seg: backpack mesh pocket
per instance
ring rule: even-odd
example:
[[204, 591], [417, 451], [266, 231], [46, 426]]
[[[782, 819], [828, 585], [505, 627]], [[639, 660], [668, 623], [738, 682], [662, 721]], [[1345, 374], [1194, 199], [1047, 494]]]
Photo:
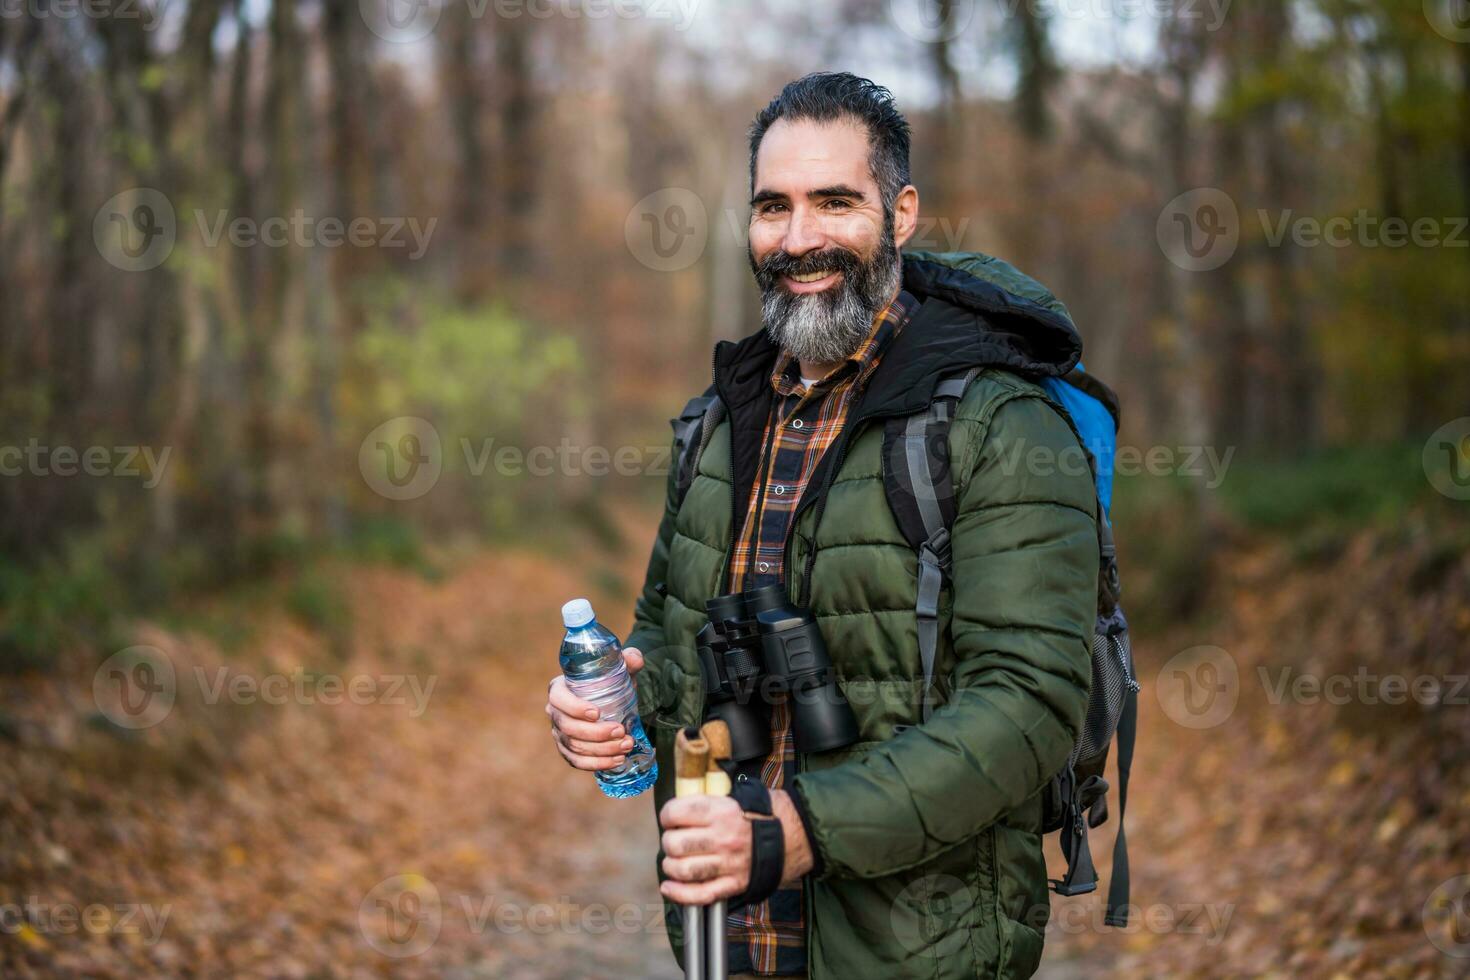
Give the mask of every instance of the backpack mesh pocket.
[[1100, 757], [1104, 760], [1117, 728], [1127, 694], [1140, 690], [1133, 666], [1127, 624], [1120, 610], [1115, 610], [1110, 616], [1098, 618], [1091, 651], [1091, 686], [1085, 720], [1069, 762], [1072, 767], [1089, 768], [1089, 764]]

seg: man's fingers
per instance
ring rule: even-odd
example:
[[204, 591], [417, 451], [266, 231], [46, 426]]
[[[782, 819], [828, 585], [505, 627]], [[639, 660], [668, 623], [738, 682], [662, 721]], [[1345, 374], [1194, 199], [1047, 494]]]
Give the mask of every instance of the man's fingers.
[[662, 863], [662, 869], [669, 878], [680, 882], [693, 883], [711, 881], [722, 876], [725, 870], [725, 862], [720, 858], [709, 854], [695, 857], [681, 858], [665, 857]]
[[739, 804], [733, 799], [727, 796], [718, 797], [699, 794], [670, 799], [664, 806], [659, 815], [660, 825], [666, 830], [681, 827], [693, 827], [709, 825], [722, 811], [740, 812]]
[[588, 741], [568, 736], [563, 732], [563, 742], [571, 752], [584, 756], [605, 757], [622, 755], [632, 750], [633, 742], [630, 737], [601, 741]]
[[567, 687], [563, 678], [555, 678], [548, 692], [548, 701], [553, 707], [569, 716], [594, 721], [599, 717], [598, 709], [590, 703], [575, 696]]
[[644, 658], [640, 650], [634, 647], [625, 647], [622, 651], [626, 668], [630, 674], [635, 674], [644, 667]]
[[575, 752], [568, 748], [561, 737], [554, 735], [554, 741], [559, 752], [569, 765], [577, 769], [585, 771], [599, 771], [616, 768], [624, 764], [626, 756], [622, 754], [611, 756], [599, 756], [587, 755]]
[[677, 904], [704, 906], [723, 898], [728, 898], [740, 893], [746, 887], [732, 876], [726, 875], [707, 882], [692, 884], [669, 880], [664, 881], [660, 887], [661, 894]]
[[707, 827], [667, 830], [662, 836], [661, 843], [666, 856], [681, 858], [704, 854], [713, 854], [718, 850], [716, 834]]
[[558, 711], [552, 711], [551, 716], [553, 726], [568, 737], [579, 739], [585, 742], [594, 742], [598, 743], [621, 739], [627, 734], [623, 729], [622, 725], [616, 722], [587, 722]]

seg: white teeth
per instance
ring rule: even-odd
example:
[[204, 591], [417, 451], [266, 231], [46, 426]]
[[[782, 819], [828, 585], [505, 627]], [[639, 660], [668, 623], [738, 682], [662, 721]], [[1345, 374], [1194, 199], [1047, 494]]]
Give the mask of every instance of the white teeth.
[[818, 281], [827, 277], [833, 273], [829, 270], [825, 270], [807, 274], [794, 274], [789, 277], [795, 281], [802, 283], [809, 283]]

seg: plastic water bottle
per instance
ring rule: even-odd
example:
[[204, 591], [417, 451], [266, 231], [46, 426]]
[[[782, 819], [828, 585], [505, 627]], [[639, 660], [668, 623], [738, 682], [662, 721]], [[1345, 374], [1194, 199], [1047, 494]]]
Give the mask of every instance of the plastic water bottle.
[[558, 658], [570, 692], [599, 708], [601, 722], [618, 721], [633, 741], [633, 748], [625, 754], [625, 763], [616, 768], [594, 773], [604, 794], [615, 799], [636, 796], [653, 785], [657, 777], [655, 754], [638, 715], [636, 686], [624, 663], [620, 641], [614, 634], [596, 622], [590, 602], [585, 598], [568, 601], [561, 609], [566, 631]]

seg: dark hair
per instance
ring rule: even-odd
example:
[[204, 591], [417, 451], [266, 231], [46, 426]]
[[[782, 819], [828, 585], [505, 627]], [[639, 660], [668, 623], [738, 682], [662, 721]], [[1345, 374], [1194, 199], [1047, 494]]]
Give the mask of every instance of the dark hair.
[[869, 165], [871, 174], [878, 186], [885, 213], [890, 212], [899, 193], [910, 181], [910, 128], [888, 89], [870, 80], [849, 73], [822, 72], [809, 74], [786, 85], [778, 96], [757, 114], [749, 133], [751, 190], [755, 189], [757, 151], [767, 130], [778, 119], [826, 122], [850, 117], [863, 124], [868, 133], [870, 146]]

